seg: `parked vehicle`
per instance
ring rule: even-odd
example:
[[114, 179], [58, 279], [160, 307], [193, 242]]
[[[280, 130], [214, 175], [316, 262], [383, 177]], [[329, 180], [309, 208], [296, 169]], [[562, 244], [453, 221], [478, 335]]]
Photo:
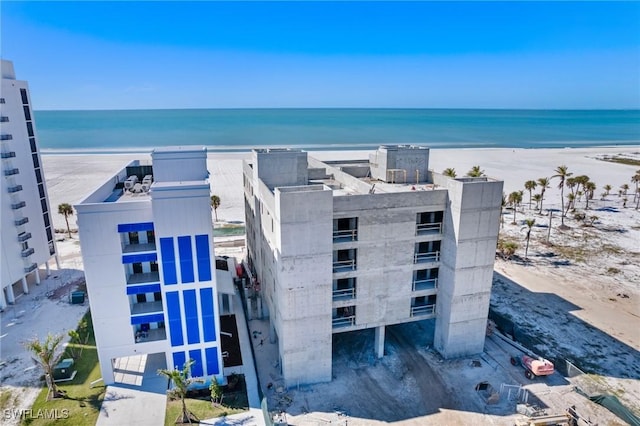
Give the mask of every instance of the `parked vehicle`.
[[536, 359], [526, 355], [520, 356], [511, 356], [510, 360], [511, 364], [515, 366], [520, 365], [524, 367], [526, 377], [531, 380], [539, 376], [547, 376], [554, 373], [554, 366], [552, 362], [541, 357]]

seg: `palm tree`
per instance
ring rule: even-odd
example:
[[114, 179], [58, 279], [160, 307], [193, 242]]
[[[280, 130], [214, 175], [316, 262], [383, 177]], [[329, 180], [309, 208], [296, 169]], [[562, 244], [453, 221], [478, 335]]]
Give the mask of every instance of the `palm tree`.
[[521, 228], [523, 229], [527, 228], [526, 239], [525, 256], [525, 260], [527, 260], [528, 250], [530, 238], [532, 227], [533, 227], [535, 223], [535, 219], [525, 219], [524, 223], [525, 227]]
[[560, 180], [558, 187], [561, 191], [561, 228], [564, 228], [564, 194], [563, 192], [566, 179], [573, 174], [567, 171], [567, 165], [561, 165], [556, 168], [555, 171], [556, 174], [551, 177], [552, 178], [558, 177]]
[[629, 185], [625, 183], [626, 184], [621, 185], [620, 188], [622, 191], [622, 195], [627, 195], [627, 191], [629, 190]]
[[195, 362], [193, 359], [189, 359], [184, 365], [181, 370], [175, 369], [160, 369], [156, 372], [160, 375], [164, 376], [174, 383], [175, 387], [167, 392], [172, 398], [180, 398], [182, 405], [182, 411], [174, 423], [187, 423], [191, 424], [193, 422], [198, 423], [199, 419], [190, 411], [187, 409], [185, 400], [188, 390], [188, 386], [195, 381], [201, 381], [201, 379], [189, 378], [191, 367]]
[[542, 206], [544, 198], [544, 194], [546, 189], [550, 188], [549, 182], [549, 178], [539, 178], [537, 182], [540, 187], [541, 187], [541, 191], [540, 196], [541, 194], [539, 213], [542, 214]]
[[516, 213], [517, 209], [516, 208], [518, 204], [522, 201], [522, 192], [518, 191], [513, 191], [515, 192], [510, 193], [508, 199], [508, 203], [511, 204], [513, 211], [514, 215], [513, 224], [516, 224]]
[[504, 208], [506, 207], [507, 203], [507, 199], [505, 194], [504, 191], [502, 195], [501, 208], [501, 215], [500, 213], [501, 219], [501, 226], [503, 229], [504, 225]]
[[640, 198], [640, 169], [635, 172], [634, 176], [631, 177], [631, 182], [635, 184], [634, 200], [635, 202], [639, 196]]
[[531, 209], [532, 197], [532, 190], [536, 188], [537, 184], [534, 180], [529, 180], [525, 182], [524, 187], [529, 193], [529, 209]]
[[590, 199], [593, 199], [593, 196], [596, 189], [596, 186], [594, 182], [588, 181], [584, 186], [585, 192], [586, 204], [585, 208], [587, 209], [589, 208], [588, 204]]
[[451, 178], [455, 178], [457, 176], [456, 172], [454, 168], [446, 168], [442, 173], [443, 175]]
[[485, 176], [484, 174], [484, 170], [481, 170], [480, 166], [478, 165], [476, 166], [474, 166], [468, 171], [466, 176], [469, 177], [480, 177]]
[[567, 207], [565, 212], [565, 216], [567, 214], [569, 210], [573, 208], [573, 210], [575, 210], [574, 205], [576, 197], [575, 194], [571, 193], [570, 192], [567, 196], [567, 202], [568, 200]]
[[612, 190], [612, 186], [608, 184], [607, 184], [603, 186], [603, 188], [605, 191], [604, 195], [607, 196], [609, 195], [611, 190]]
[[213, 195], [210, 197], [211, 201], [211, 206], [212, 206], [214, 210], [215, 219], [216, 223], [218, 221], [217, 214], [217, 208], [220, 206], [221, 202], [221, 201], [218, 195]]
[[576, 185], [577, 187], [578, 183], [578, 182], [576, 178], [574, 177], [570, 177], [566, 179], [565, 183], [566, 187], [568, 187], [575, 196]]
[[63, 395], [63, 394], [58, 388], [53, 378], [53, 370], [58, 358], [61, 353], [60, 346], [63, 339], [63, 335], [57, 334], [56, 335], [48, 334], [44, 342], [40, 342], [38, 338], [36, 337], [24, 343], [24, 347], [35, 355], [34, 359], [43, 369], [45, 373], [46, 381], [53, 398], [56, 398]]
[[538, 206], [539, 206], [542, 200], [542, 195], [540, 194], [534, 194], [533, 197], [533, 199], [536, 203], [536, 208], [534, 209], [538, 210]]
[[69, 216], [73, 215], [73, 209], [71, 205], [67, 203], [63, 203], [58, 205], [58, 213], [64, 216], [66, 223], [69, 238], [72, 238], [70, 229], [68, 219]]

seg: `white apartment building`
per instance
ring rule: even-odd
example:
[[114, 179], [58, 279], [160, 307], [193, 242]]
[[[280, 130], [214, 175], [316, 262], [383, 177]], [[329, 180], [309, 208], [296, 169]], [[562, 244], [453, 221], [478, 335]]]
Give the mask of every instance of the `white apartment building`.
[[208, 173], [206, 166], [206, 147], [171, 147], [153, 150], [150, 165], [134, 160], [75, 206], [89, 299], [102, 375], [105, 384], [114, 383], [114, 367], [120, 358], [145, 354], [164, 354], [168, 368], [181, 368], [189, 358], [195, 361], [191, 372], [194, 377], [214, 376], [223, 381], [223, 367], [220, 341], [219, 296], [214, 251]]
[[243, 164], [248, 257], [249, 267], [255, 275], [253, 290], [270, 320], [270, 338], [278, 344], [281, 370], [287, 386], [331, 380], [332, 334], [370, 328], [375, 329], [375, 348], [378, 358], [384, 355], [385, 326], [430, 318], [435, 319], [434, 347], [446, 358], [479, 353], [483, 350], [499, 224], [503, 183], [486, 177], [452, 179], [429, 170], [429, 149], [421, 146], [382, 146], [365, 161], [320, 161], [297, 149], [254, 149], [251, 160]]
[[38, 284], [40, 283], [39, 267], [44, 265], [49, 274], [49, 261], [53, 256], [58, 264], [53, 225], [42, 164], [38, 146], [38, 139], [27, 81], [16, 80], [12, 61], [1, 60], [2, 85], [0, 95], [0, 149], [2, 177], [1, 200], [1, 262], [0, 266], [1, 274], [0, 309], [6, 308], [7, 304], [12, 304], [18, 296], [29, 292], [27, 280], [28, 275], [32, 274]]

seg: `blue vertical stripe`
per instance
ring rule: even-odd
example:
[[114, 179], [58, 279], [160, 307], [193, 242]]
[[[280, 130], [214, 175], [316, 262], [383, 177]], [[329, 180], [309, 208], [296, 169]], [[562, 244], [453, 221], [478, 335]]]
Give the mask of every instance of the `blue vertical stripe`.
[[186, 362], [186, 359], [185, 352], [175, 352], [172, 354], [173, 358], [173, 369], [179, 370], [183, 369]]
[[187, 332], [187, 340], [189, 344], [194, 344], [200, 342], [198, 319], [198, 314], [196, 296], [196, 290], [185, 290], [183, 293], [185, 317]]
[[184, 340], [183, 337], [181, 316], [179, 296], [177, 291], [165, 293], [167, 304], [167, 310], [171, 344], [173, 346], [178, 346], [183, 345]]
[[205, 348], [205, 352], [207, 372], [208, 375], [214, 375], [219, 374], [218, 354], [216, 346], [209, 348]]
[[215, 319], [214, 314], [213, 288], [204, 288], [200, 289], [201, 311], [203, 334], [204, 341], [207, 342], [216, 341]]
[[181, 283], [190, 283], [194, 282], [193, 256], [191, 244], [191, 236], [180, 236], [177, 238], [178, 242], [178, 246], [180, 262], [181, 276]]
[[204, 376], [203, 369], [202, 358], [200, 348], [195, 350], [189, 350], [189, 358], [195, 361], [191, 368], [191, 377], [200, 377]]
[[164, 283], [165, 285], [172, 284], [177, 284], [177, 275], [175, 261], [175, 252], [173, 244], [173, 238], [169, 237], [160, 238], [160, 244], [162, 260], [162, 266]]
[[208, 235], [195, 235], [198, 275], [199, 281], [210, 281], [212, 277], [211, 268], [211, 263], [209, 243]]

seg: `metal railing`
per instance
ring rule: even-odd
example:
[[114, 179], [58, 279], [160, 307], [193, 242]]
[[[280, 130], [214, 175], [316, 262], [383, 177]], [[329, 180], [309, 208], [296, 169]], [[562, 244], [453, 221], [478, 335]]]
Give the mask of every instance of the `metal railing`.
[[13, 138], [11, 134], [0, 134], [0, 140], [12, 140]]
[[166, 340], [166, 328], [158, 328], [156, 329], [151, 329], [147, 331], [141, 331], [137, 332], [134, 336], [135, 340], [135, 343], [141, 343], [162, 340]]
[[9, 193], [13, 193], [21, 191], [23, 189], [22, 185], [14, 185], [16, 186], [9, 187], [8, 190]]
[[349, 259], [351, 260], [335, 261], [333, 263], [333, 272], [338, 272], [351, 271], [356, 269], [356, 260], [354, 259]]
[[4, 171], [4, 175], [7, 176], [9, 176], [19, 174], [19, 169], [17, 168], [10, 168], [12, 169], [7, 169]]
[[355, 315], [351, 316], [345, 317], [332, 318], [332, 327], [334, 328], [338, 328], [349, 327], [355, 325]]
[[163, 306], [162, 301], [153, 301], [149, 302], [143, 302], [135, 303], [130, 305], [132, 315], [146, 314], [156, 312], [163, 312]]
[[13, 151], [6, 151], [0, 153], [0, 157], [3, 159], [14, 158], [16, 157], [16, 153]]
[[437, 278], [434, 278], [430, 279], [414, 280], [413, 283], [412, 291], [416, 291], [432, 289], [437, 289], [437, 283], [438, 279]]
[[137, 284], [144, 283], [159, 282], [159, 272], [147, 272], [145, 273], [136, 273], [130, 274], [127, 278], [127, 284]]
[[32, 264], [24, 268], [25, 273], [28, 273], [33, 271], [37, 269], [37, 265], [36, 263], [32, 263]]
[[19, 219], [14, 222], [15, 226], [20, 226], [25, 224], [29, 222], [29, 221], [28, 217], [24, 217], [20, 219]]
[[411, 315], [412, 317], [417, 316], [435, 315], [435, 309], [436, 305], [434, 304], [432, 305], [412, 306], [411, 309]]
[[353, 229], [349, 230], [339, 230], [333, 231], [333, 240], [334, 242], [338, 242], [357, 241], [357, 229]]
[[0, 122], [8, 122], [10, 121], [8, 116], [0, 116]]
[[439, 262], [439, 251], [434, 251], [436, 252], [420, 253], [415, 253], [414, 258], [414, 263]]
[[23, 242], [33, 237], [31, 233], [25, 233], [18, 236], [18, 240], [19, 242]]
[[438, 234], [442, 233], [442, 224], [443, 223], [440, 222], [436, 223], [431, 223], [417, 224], [416, 229], [416, 235], [434, 234]]
[[155, 242], [154, 243], [132, 244], [124, 244], [123, 247], [123, 253], [129, 253], [147, 251], [156, 251], [156, 247]]
[[355, 293], [356, 289], [357, 288], [353, 287], [351, 288], [340, 290], [333, 290], [333, 299], [334, 301], [339, 300], [346, 300], [355, 298]]

